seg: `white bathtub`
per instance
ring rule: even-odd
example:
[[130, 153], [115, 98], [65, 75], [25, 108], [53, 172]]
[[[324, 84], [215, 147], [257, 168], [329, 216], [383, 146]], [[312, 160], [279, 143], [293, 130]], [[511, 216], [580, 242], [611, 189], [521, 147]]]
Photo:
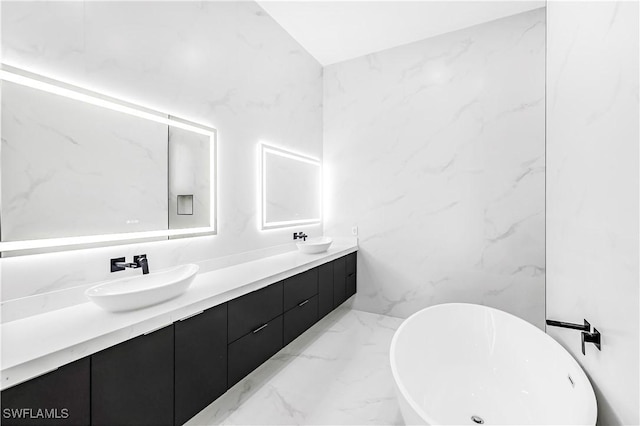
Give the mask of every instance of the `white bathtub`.
[[[395, 334], [390, 348], [390, 361], [401, 411], [406, 424], [454, 425], [472, 425], [477, 423], [518, 425], [527, 424], [583, 424], [594, 425], [597, 417], [596, 399], [588, 378], [572, 356], [554, 340], [539, 329], [525, 321], [502, 311], [478, 305], [457, 303], [437, 305], [418, 312], [404, 321]], [[580, 334], [576, 332], [576, 345], [580, 345]]]

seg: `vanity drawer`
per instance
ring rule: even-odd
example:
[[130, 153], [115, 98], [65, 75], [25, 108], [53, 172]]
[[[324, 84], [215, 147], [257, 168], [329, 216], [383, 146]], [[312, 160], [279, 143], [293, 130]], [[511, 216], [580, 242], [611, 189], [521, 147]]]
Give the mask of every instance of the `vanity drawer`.
[[315, 323], [318, 319], [318, 296], [316, 295], [299, 303], [284, 314], [284, 344], [285, 346], [295, 339]]
[[228, 342], [230, 343], [251, 332], [283, 313], [283, 283], [280, 282], [245, 295], [228, 302]]
[[258, 327], [245, 336], [228, 345], [228, 387], [230, 388], [277, 352], [283, 347], [283, 317], [281, 315], [266, 324]]
[[318, 294], [318, 267], [289, 278], [284, 281], [284, 311], [287, 311], [302, 302]]

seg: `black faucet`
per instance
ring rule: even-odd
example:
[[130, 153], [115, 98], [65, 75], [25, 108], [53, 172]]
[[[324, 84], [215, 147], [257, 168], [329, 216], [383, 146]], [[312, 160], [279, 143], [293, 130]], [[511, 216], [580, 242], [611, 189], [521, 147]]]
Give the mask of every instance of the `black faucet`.
[[142, 268], [143, 275], [149, 273], [148, 260], [146, 254], [141, 254], [143, 255], [135, 255], [134, 258], [134, 263], [140, 267]]
[[149, 272], [148, 261], [146, 253], [141, 255], [134, 255], [134, 262], [130, 263], [125, 262], [125, 257], [118, 258], [114, 258], [110, 260], [111, 272], [114, 272], [124, 270], [127, 268], [137, 269], [138, 268], [142, 268], [143, 275], [148, 274]]
[[601, 348], [601, 335], [599, 331], [594, 327], [592, 333], [590, 324], [585, 318], [583, 325], [552, 320], [546, 320], [547, 325], [565, 328], [580, 330], [581, 332], [581, 347], [583, 355], [585, 355], [585, 343], [593, 343], [599, 351]]
[[293, 240], [299, 239], [303, 239], [303, 241], [306, 241], [307, 235], [300, 231], [301, 232], [295, 233], [294, 231], [293, 236]]

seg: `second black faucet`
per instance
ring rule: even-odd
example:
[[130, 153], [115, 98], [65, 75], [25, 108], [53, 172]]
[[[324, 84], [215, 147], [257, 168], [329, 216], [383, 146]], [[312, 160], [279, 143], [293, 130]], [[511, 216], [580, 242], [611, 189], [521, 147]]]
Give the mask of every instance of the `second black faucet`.
[[111, 272], [114, 272], [124, 270], [127, 268], [137, 269], [138, 268], [142, 268], [143, 274], [149, 274], [149, 269], [147, 256], [145, 253], [140, 255], [135, 255], [133, 263], [128, 263], [125, 261], [125, 257], [118, 258], [114, 258], [110, 260], [110, 267]]
[[301, 231], [297, 233], [294, 232], [293, 235], [293, 240], [299, 239], [303, 239], [303, 241], [306, 241], [306, 239], [308, 236]]

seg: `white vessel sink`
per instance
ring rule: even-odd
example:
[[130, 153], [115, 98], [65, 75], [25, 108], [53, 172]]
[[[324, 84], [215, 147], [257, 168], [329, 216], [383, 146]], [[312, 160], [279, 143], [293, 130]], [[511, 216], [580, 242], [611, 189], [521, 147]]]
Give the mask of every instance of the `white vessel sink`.
[[156, 304], [178, 296], [187, 290], [199, 270], [199, 266], [194, 264], [187, 264], [157, 272], [114, 280], [101, 283], [86, 290], [85, 294], [91, 301], [107, 311], [116, 312], [136, 309]]
[[332, 243], [332, 238], [328, 237], [315, 237], [317, 238], [312, 238], [304, 242], [297, 243], [298, 250], [303, 253], [312, 254], [326, 252]]

